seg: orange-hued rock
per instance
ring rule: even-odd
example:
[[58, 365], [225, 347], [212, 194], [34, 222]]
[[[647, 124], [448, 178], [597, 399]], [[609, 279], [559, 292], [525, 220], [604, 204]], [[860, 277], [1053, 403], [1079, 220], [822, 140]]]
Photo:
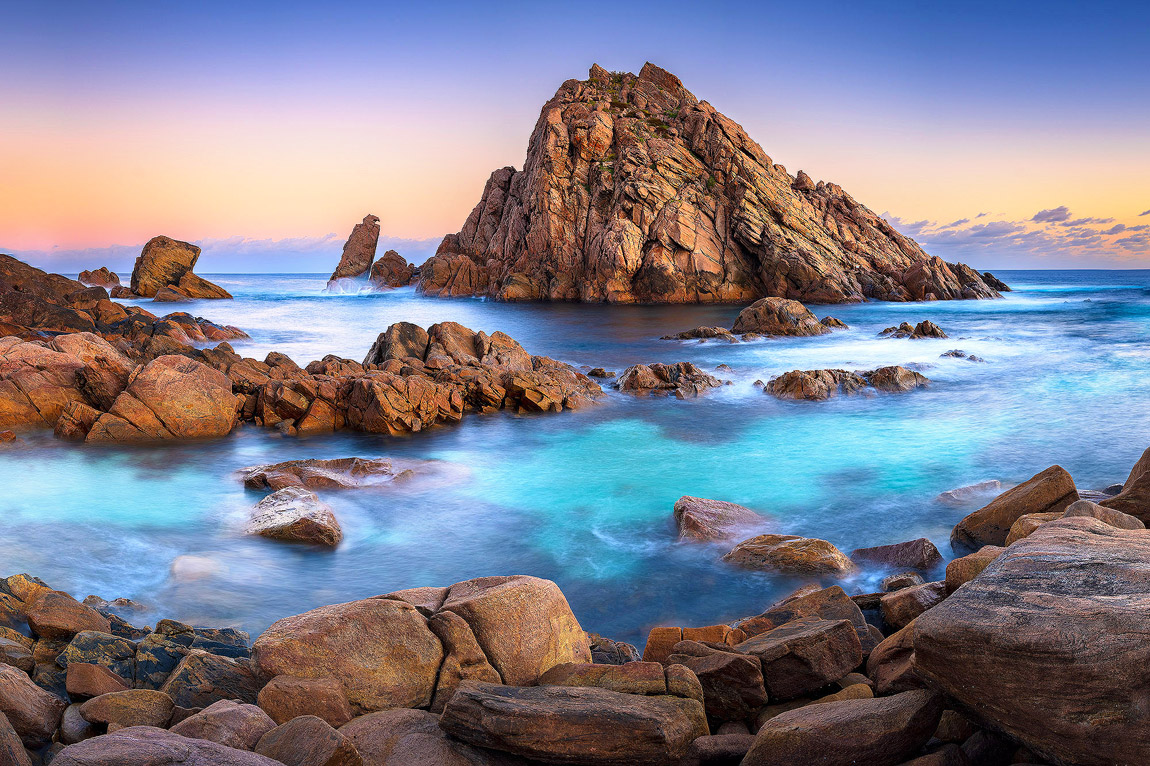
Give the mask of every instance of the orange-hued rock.
[[338, 728], [353, 718], [353, 713], [347, 701], [343, 686], [337, 679], [329, 677], [308, 678], [280, 675], [270, 680], [259, 692], [258, 705], [279, 725], [299, 716], [315, 716]]
[[378, 216], [368, 214], [361, 223], [355, 225], [344, 247], [339, 263], [329, 279], [329, 283], [339, 279], [360, 277], [368, 273], [372, 266], [372, 262], [375, 256], [380, 229]]
[[121, 285], [119, 277], [117, 273], [111, 271], [106, 267], [101, 267], [95, 270], [84, 270], [79, 273], [78, 281], [87, 286], [94, 286], [103, 287], [110, 290]]
[[487, 295], [503, 300], [577, 300], [591, 302], [748, 302], [770, 296], [816, 303], [998, 297], [974, 269], [932, 257], [834, 184], [787, 174], [738, 125], [690, 93], [675, 76], [648, 62], [638, 75], [609, 73], [596, 64], [585, 81], [568, 80], [544, 107], [530, 140], [523, 169], [499, 168], [488, 179], [481, 198], [457, 234], [448, 235], [421, 269], [419, 288], [428, 295]]
[[541, 675], [554, 666], [569, 662], [591, 662], [591, 656], [588, 639], [571, 610], [565, 597], [554, 582], [524, 575], [500, 577], [485, 577], [454, 584], [450, 589], [440, 610], [454, 612], [466, 621], [487, 658], [507, 685], [528, 685], [536, 683]]
[[180, 292], [190, 298], [197, 299], [231, 299], [233, 296], [223, 288], [189, 271], [181, 277], [178, 286]]
[[840, 574], [850, 572], [854, 567], [850, 559], [833, 545], [825, 540], [787, 535], [766, 534], [744, 540], [722, 559], [744, 568], [786, 574], [809, 575]]
[[743, 506], [728, 502], [688, 496], [683, 496], [674, 504], [673, 513], [680, 540], [699, 541], [709, 541], [726, 539], [738, 533], [740, 529], [764, 524], [766, 520], [759, 514]]
[[946, 591], [952, 593], [964, 584], [976, 577], [1006, 549], [1001, 546], [987, 545], [972, 553], [953, 560], [947, 564], [945, 572]]
[[146, 243], [134, 266], [130, 285], [133, 293], [142, 297], [154, 297], [160, 289], [169, 286], [178, 285], [183, 276], [192, 271], [202, 250], [197, 246], [164, 236], [157, 236]]
[[109, 619], [95, 610], [79, 602], [64, 592], [47, 590], [41, 592], [25, 605], [25, 614], [32, 632], [42, 638], [55, 639], [69, 641], [75, 634], [85, 631], [95, 631], [105, 633], [110, 631]]
[[771, 336], [813, 336], [826, 334], [831, 332], [830, 328], [819, 322], [815, 315], [798, 301], [775, 297], [767, 297], [756, 301], [741, 311], [732, 326], [732, 332], [740, 334], [753, 333]]
[[411, 284], [415, 273], [415, 266], [409, 263], [394, 250], [387, 250], [370, 268], [370, 281], [374, 284], [381, 287], [401, 287]]
[[551, 686], [519, 687], [468, 682], [461, 686], [444, 711], [439, 725], [451, 736], [475, 746], [492, 749], [550, 763], [586, 764], [590, 766], [654, 766], [678, 762], [694, 739], [709, 733], [703, 707], [697, 700], [668, 695], [649, 696], [621, 693], [599, 688]]
[[352, 743], [366, 766], [414, 766], [418, 764], [453, 766], [524, 766], [524, 761], [520, 758], [495, 751], [473, 747], [447, 735], [439, 725], [439, 717], [424, 710], [395, 709], [366, 714], [357, 718], [339, 729], [339, 734]]
[[958, 548], [976, 549], [984, 545], [1004, 546], [1012, 526], [1020, 517], [1029, 514], [1053, 512], [1062, 513], [1079, 498], [1073, 479], [1064, 469], [1056, 465], [1045, 470], [997, 497], [985, 506], [965, 517], [954, 527], [951, 537], [952, 545]]
[[898, 366], [889, 366], [870, 371], [853, 372], [840, 369], [797, 370], [789, 371], [770, 380], [764, 388], [765, 392], [780, 399], [791, 400], [824, 401], [840, 394], [845, 395], [873, 394], [877, 391], [901, 393], [927, 386], [931, 381], [920, 373]]
[[342, 541], [342, 530], [331, 508], [312, 491], [302, 487], [289, 486], [274, 492], [260, 501], [253, 509], [245, 529], [246, 533], [283, 541], [314, 544], [332, 547]]
[[130, 688], [130, 684], [111, 670], [103, 666], [89, 663], [71, 662], [67, 666], [66, 683], [66, 691], [74, 698], [90, 698], [117, 691], [123, 691]]
[[202, 363], [184, 356], [164, 355], [136, 370], [130, 378], [127, 389], [117, 397], [110, 410], [96, 421], [86, 439], [91, 442], [106, 441], [128, 441], [219, 437], [229, 434], [237, 421], [237, 401], [232, 392], [231, 382], [226, 375]]
[[709, 389], [722, 387], [723, 381], [703, 371], [690, 362], [681, 362], [673, 364], [656, 363], [632, 365], [620, 374], [616, 385], [620, 390], [635, 394], [662, 395], [673, 395], [680, 399], [698, 396]]
[[26, 745], [35, 747], [47, 742], [57, 727], [66, 705], [63, 700], [36, 685], [25, 672], [9, 665], [0, 663], [0, 712], [7, 716], [8, 722]]
[[434, 614], [428, 619], [428, 627], [441, 641], [444, 651], [444, 659], [439, 671], [435, 692], [431, 707], [432, 712], [440, 712], [461, 683], [465, 680], [500, 683], [502, 678], [488, 660], [469, 625], [463, 618], [451, 611], [442, 611]]
[[170, 730], [175, 734], [196, 739], [209, 740], [230, 747], [243, 750], [253, 750], [262, 737], [276, 727], [276, 723], [259, 707], [230, 700], [219, 700], [172, 726]]
[[1119, 763], [1150, 763], [1150, 721], [1144, 708], [1146, 667], [1150, 660], [1150, 642], [1145, 641], [1147, 613], [1150, 608], [1150, 537], [1145, 530], [1122, 530], [1090, 517], [1073, 517], [1049, 522], [1003, 551], [993, 565], [914, 621], [914, 669], [978, 717], [1050, 762], [1102, 766]]
[[301, 716], [285, 723], [266, 733], [258, 742], [255, 752], [290, 766], [363, 766], [363, 760], [352, 742], [345, 736], [336, 731], [330, 724], [315, 716]]
[[277, 621], [259, 636], [252, 646], [253, 660], [259, 672], [266, 677], [286, 675], [304, 678], [334, 677], [343, 684], [346, 697], [354, 710], [364, 712], [395, 707], [426, 707], [431, 704], [438, 672], [444, 658], [442, 643], [427, 627], [427, 620], [411, 604], [389, 599], [368, 599], [323, 607]]
[[133, 689], [108, 693], [87, 701], [81, 706], [80, 711], [83, 718], [91, 723], [114, 724], [121, 727], [142, 726], [164, 727], [171, 716], [174, 706], [172, 699], [167, 693], [148, 689]]

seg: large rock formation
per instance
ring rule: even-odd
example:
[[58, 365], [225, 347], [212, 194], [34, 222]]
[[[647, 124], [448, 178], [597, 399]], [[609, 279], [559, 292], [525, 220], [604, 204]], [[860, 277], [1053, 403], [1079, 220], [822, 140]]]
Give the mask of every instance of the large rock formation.
[[140, 297], [151, 297], [157, 300], [177, 301], [187, 299], [226, 299], [232, 297], [226, 290], [194, 274], [193, 270], [202, 250], [197, 246], [164, 236], [157, 236], [146, 243], [134, 266], [131, 278], [131, 292]]
[[505, 300], [576, 300], [592, 302], [749, 302], [768, 295], [822, 303], [855, 302], [868, 298], [894, 301], [999, 297], [976, 270], [931, 256], [833, 183], [815, 183], [802, 171], [793, 177], [773, 161], [738, 125], [690, 93], [675, 76], [647, 62], [638, 76], [592, 67], [587, 81], [568, 80], [544, 107], [528, 145], [523, 171], [505, 167], [492, 173], [477, 204], [458, 233], [447, 236], [421, 270], [419, 289], [430, 295], [486, 295]]
[[329, 285], [336, 280], [363, 276], [371, 270], [376, 251], [380, 229], [378, 216], [368, 214], [360, 224], [356, 224], [344, 246], [340, 261], [329, 280]]

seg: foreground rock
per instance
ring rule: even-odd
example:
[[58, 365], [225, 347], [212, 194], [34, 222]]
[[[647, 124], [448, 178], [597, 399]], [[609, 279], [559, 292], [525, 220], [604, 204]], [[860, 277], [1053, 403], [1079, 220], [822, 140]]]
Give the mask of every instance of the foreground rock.
[[546, 763], [610, 766], [654, 766], [678, 762], [694, 739], [709, 733], [702, 705], [698, 700], [667, 695], [644, 696], [588, 687], [546, 687], [520, 688], [491, 684], [471, 683], [463, 685], [445, 708], [440, 724], [447, 733], [469, 744], [515, 754]]
[[949, 337], [939, 326], [928, 320], [924, 320], [915, 325], [903, 321], [899, 326], [885, 328], [879, 335], [883, 337], [893, 338], [920, 339], [929, 338], [944, 339]]
[[1150, 762], [1150, 721], [1144, 712], [1142, 670], [1150, 660], [1150, 643], [1144, 640], [1145, 615], [1150, 605], [1150, 537], [1143, 530], [1122, 530], [1090, 517], [1074, 517], [1044, 524], [1031, 535], [1006, 549], [984, 572], [917, 619], [914, 642], [915, 669], [981, 717], [1048, 760], [1087, 766]]
[[673, 514], [679, 534], [679, 540], [708, 541], [728, 539], [737, 534], [740, 530], [763, 524], [766, 519], [748, 508], [732, 503], [689, 496], [682, 496], [674, 505]]
[[984, 545], [1004, 546], [1012, 526], [1022, 515], [1065, 511], [1068, 506], [1080, 499], [1072, 478], [1061, 466], [1052, 466], [997, 497], [984, 507], [968, 515], [954, 527], [951, 537], [952, 546], [970, 549], [976, 549]]
[[502, 300], [577, 300], [591, 302], [747, 302], [771, 296], [817, 303], [998, 297], [980, 274], [969, 267], [932, 258], [832, 182], [815, 183], [801, 171], [794, 177], [772, 161], [742, 128], [687, 91], [675, 76], [648, 62], [639, 74], [611, 74], [596, 64], [585, 81], [567, 80], [543, 109], [531, 138], [522, 172], [509, 167], [494, 171], [461, 230], [444, 238], [435, 255], [421, 267], [419, 289], [430, 295], [487, 295]]
[[741, 764], [745, 766], [794, 766], [798, 764], [821, 764], [825, 766], [895, 766], [913, 757], [935, 730], [943, 710], [937, 695], [926, 691], [909, 691], [883, 698], [850, 700], [810, 706], [784, 713], [769, 720], [758, 732], [753, 746]]
[[927, 386], [930, 380], [919, 373], [897, 365], [857, 373], [839, 369], [797, 370], [785, 373], [769, 381], [764, 389], [768, 394], [784, 400], [824, 401], [838, 395], [872, 394], [879, 391], [894, 393], [901, 393]]
[[335, 280], [362, 277], [370, 272], [375, 255], [380, 231], [379, 217], [369, 214], [363, 218], [362, 222], [354, 226], [353, 230], [345, 244], [339, 263], [329, 279], [329, 288]]
[[152, 727], [129, 727], [106, 735], [92, 738], [65, 748], [51, 762], [57, 766], [165, 766], [178, 764], [182, 766], [282, 766], [281, 762], [253, 753], [224, 746], [208, 740], [184, 737], [172, 732]]
[[253, 510], [245, 529], [245, 533], [286, 541], [331, 546], [337, 545], [342, 539], [342, 531], [332, 509], [312, 491], [299, 487], [286, 487], [274, 492], [259, 502]]
[[197, 246], [164, 236], [157, 236], [146, 243], [134, 266], [131, 278], [131, 291], [135, 296], [155, 298], [163, 290], [169, 290], [168, 299], [191, 298], [202, 298], [215, 299], [233, 297], [222, 288], [194, 274], [193, 270], [202, 250]]
[[689, 362], [681, 362], [674, 364], [655, 363], [650, 365], [639, 364], [629, 367], [620, 375], [615, 387], [623, 391], [638, 394], [661, 395], [673, 395], [680, 399], [697, 397], [709, 389], [721, 387], [725, 382], [708, 374]]
[[849, 558], [830, 543], [824, 540], [787, 535], [766, 534], [751, 538], [740, 543], [722, 559], [744, 568], [785, 574], [810, 575], [843, 574], [855, 568]]

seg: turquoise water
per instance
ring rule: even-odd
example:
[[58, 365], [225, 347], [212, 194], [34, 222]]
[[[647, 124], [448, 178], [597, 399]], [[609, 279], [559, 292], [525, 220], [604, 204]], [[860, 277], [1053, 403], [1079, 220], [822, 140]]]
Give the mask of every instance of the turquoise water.
[[[928, 536], [947, 554], [949, 528], [981, 501], [955, 508], [935, 501], [939, 492], [986, 479], [1018, 482], [1056, 462], [1068, 469], [1083, 489], [1121, 481], [1150, 440], [1150, 400], [1144, 392], [1150, 353], [1150, 272], [1063, 272], [1003, 272], [1016, 291], [1000, 301], [811, 307], [852, 325], [827, 337], [733, 343], [659, 340], [658, 336], [704, 324], [729, 326], [739, 307], [626, 307], [498, 304], [484, 301], [423, 299], [407, 288], [381, 294], [325, 295], [322, 275], [208, 276], [234, 293], [236, 301], [197, 302], [190, 311], [247, 329], [253, 340], [235, 344], [239, 353], [260, 358], [275, 348], [303, 363], [330, 353], [361, 359], [376, 335], [394, 321], [458, 321], [477, 330], [508, 332], [533, 353], [616, 370], [634, 362], [688, 360], [708, 369], [727, 363], [733, 384], [697, 400], [636, 399], [613, 392], [600, 407], [545, 417], [490, 414], [403, 438], [347, 433], [295, 439], [249, 427], [222, 441], [143, 448], [90, 447], [53, 441], [49, 434], [27, 436], [31, 449], [0, 453], [0, 541], [5, 573], [29, 571], [74, 594], [134, 598], [150, 608], [138, 621], [164, 617], [258, 631], [274, 620], [318, 605], [490, 574], [529, 573], [558, 581], [585, 628], [637, 643], [656, 624], [709, 624], [756, 613], [801, 581], [735, 569], [718, 560], [730, 546], [678, 544], [670, 512], [684, 493], [727, 500], [760, 510], [774, 531], [826, 538], [844, 550]], [[345, 540], [336, 551], [324, 552], [241, 536], [242, 523], [262, 494], [244, 490], [234, 471], [245, 466], [294, 458], [352, 455], [441, 461], [424, 467], [423, 478], [405, 487], [324, 493], [344, 528]], [[751, 385], [787, 370], [824, 367], [862, 368], [917, 363], [934, 384], [922, 392], [811, 403], [780, 403]], [[930, 318], [952, 335], [947, 341], [876, 339], [884, 326]], [[864, 570], [843, 583], [850, 590], [873, 590], [882, 572]], [[953, 347], [984, 357], [986, 365], [938, 356]]]

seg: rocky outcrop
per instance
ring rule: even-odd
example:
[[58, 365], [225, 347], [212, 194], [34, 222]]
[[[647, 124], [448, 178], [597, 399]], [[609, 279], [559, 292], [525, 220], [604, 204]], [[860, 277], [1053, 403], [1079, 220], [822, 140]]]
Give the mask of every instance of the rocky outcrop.
[[[161, 300], [175, 300], [199, 298], [216, 299], [232, 297], [226, 290], [194, 274], [193, 270], [202, 250], [197, 246], [164, 236], [157, 236], [146, 243], [134, 266], [131, 278], [131, 291], [135, 296], [157, 298]], [[163, 290], [165, 295], [158, 296]]]
[[766, 520], [756, 512], [742, 506], [728, 502], [688, 496], [683, 496], [674, 504], [673, 513], [680, 540], [701, 541], [710, 541], [727, 539], [735, 535], [741, 530], [763, 524]]
[[313, 492], [305, 488], [289, 486], [278, 490], [263, 499], [253, 509], [245, 529], [245, 533], [291, 542], [307, 543], [332, 547], [339, 543], [343, 536], [342, 530], [331, 508]]
[[88, 287], [102, 287], [108, 290], [121, 286], [119, 277], [116, 273], [111, 271], [106, 267], [100, 267], [99, 269], [93, 270], [85, 270], [80, 272], [78, 278], [79, 282]]
[[769, 297], [758, 300], [740, 312], [732, 327], [732, 332], [739, 334], [754, 333], [770, 336], [811, 336], [827, 334], [832, 330], [819, 321], [807, 308], [797, 301], [774, 297]]
[[378, 216], [368, 214], [361, 223], [355, 225], [348, 239], [344, 245], [339, 263], [329, 279], [329, 285], [337, 280], [364, 276], [371, 270], [376, 251], [380, 229]]
[[1045, 524], [1031, 535], [1006, 549], [986, 570], [915, 621], [914, 668], [979, 717], [1052, 762], [1101, 766], [1105, 764], [1150, 762], [1150, 727], [1142, 703], [1145, 688], [1142, 669], [1150, 659], [1150, 642], [1145, 641], [1145, 614], [1150, 605], [1150, 537], [1142, 530], [1121, 530], [1089, 517], [1073, 517]]
[[944, 339], [949, 337], [939, 326], [928, 320], [924, 320], [913, 326], [908, 322], [902, 322], [899, 326], [888, 327], [879, 333], [880, 337], [903, 339], [922, 339], [927, 338]]
[[690, 362], [681, 362], [674, 364], [653, 363], [649, 365], [641, 364], [633, 365], [622, 372], [615, 385], [619, 390], [633, 394], [650, 395], [672, 395], [680, 399], [697, 397], [709, 389], [721, 387], [725, 382], [703, 371]]
[[480, 200], [458, 233], [448, 235], [421, 269], [419, 288], [428, 295], [486, 295], [502, 300], [574, 300], [590, 302], [748, 302], [769, 296], [821, 303], [998, 297], [976, 270], [931, 256], [833, 183], [815, 183], [802, 172], [792, 177], [736, 124], [690, 93], [675, 76], [648, 62], [638, 75], [608, 72], [595, 65], [585, 81], [568, 80], [544, 107], [531, 137], [523, 170], [503, 168], [490, 175]]
[[838, 395], [872, 394], [876, 392], [902, 393], [926, 386], [931, 381], [920, 373], [901, 366], [889, 366], [870, 371], [853, 372], [840, 369], [798, 370], [790, 371], [770, 380], [764, 387], [765, 392], [780, 399], [789, 400], [824, 401]]
[[375, 286], [391, 288], [406, 286], [412, 284], [416, 277], [416, 267], [408, 262], [394, 250], [388, 250], [370, 267], [370, 280]]
[[1073, 479], [1064, 469], [1056, 465], [1045, 470], [997, 497], [985, 506], [967, 516], [954, 527], [951, 536], [951, 543], [957, 548], [976, 549], [984, 545], [1004, 546], [1012, 526], [1020, 517], [1029, 514], [1064, 511], [1079, 498]]

